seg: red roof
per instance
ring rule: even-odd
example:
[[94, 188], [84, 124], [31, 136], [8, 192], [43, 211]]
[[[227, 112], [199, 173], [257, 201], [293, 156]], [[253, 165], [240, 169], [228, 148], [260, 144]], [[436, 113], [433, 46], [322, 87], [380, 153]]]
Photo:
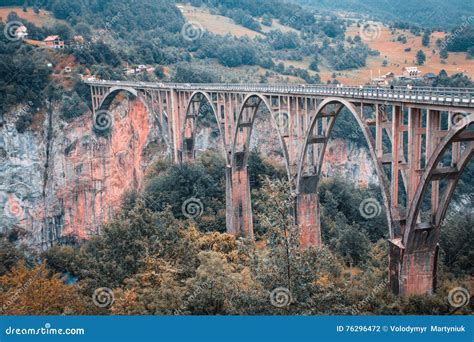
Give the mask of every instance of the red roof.
[[19, 26], [16, 30], [15, 32], [18, 33], [22, 32], [21, 33], [27, 32], [27, 28], [23, 25], [21, 26]]
[[49, 36], [45, 39], [44, 40], [45, 42], [49, 41], [53, 41], [58, 40], [61, 38], [57, 35], [53, 35], [55, 36]]

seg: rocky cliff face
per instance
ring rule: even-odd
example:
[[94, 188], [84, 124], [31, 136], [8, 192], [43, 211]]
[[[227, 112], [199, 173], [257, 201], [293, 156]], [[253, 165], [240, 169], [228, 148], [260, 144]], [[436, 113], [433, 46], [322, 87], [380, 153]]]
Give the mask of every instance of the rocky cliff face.
[[[110, 111], [113, 121], [110, 132], [105, 136], [94, 134], [92, 114], [86, 115], [69, 122], [62, 120], [57, 109], [52, 108], [45, 113], [38, 113], [32, 128], [21, 134], [16, 130], [15, 123], [21, 110], [16, 108], [4, 115], [0, 130], [0, 232], [15, 228], [21, 232], [21, 240], [39, 247], [46, 247], [57, 241], [59, 237], [72, 235], [82, 239], [98, 232], [101, 222], [106, 221], [120, 205], [121, 197], [126, 190], [139, 188], [143, 185], [144, 173], [148, 165], [169, 153], [160, 133], [153, 114], [149, 112], [141, 99], [117, 98]], [[343, 141], [333, 141], [329, 146], [324, 171], [325, 175], [330, 176], [339, 173], [364, 185], [375, 180], [375, 175], [367, 152]], [[254, 134], [263, 153], [277, 159], [280, 154], [277, 136], [264, 133], [264, 125], [258, 123]], [[204, 128], [197, 133], [197, 148], [202, 149], [219, 146], [221, 142], [214, 129]]]
[[153, 161], [166, 153], [166, 149], [162, 148], [153, 117], [139, 99], [132, 100], [122, 99], [110, 112], [114, 118], [109, 135], [102, 137], [94, 133], [92, 115], [80, 117], [69, 123], [61, 120], [57, 111], [52, 109], [50, 114], [44, 115], [43, 125], [37, 130], [29, 130], [19, 135], [14, 124], [17, 118], [15, 109], [6, 115], [0, 132], [0, 226], [3, 233], [9, 228], [15, 227], [23, 232], [22, 238], [31, 244], [46, 246], [57, 240], [61, 236], [73, 235], [83, 239], [97, 232], [101, 222], [106, 221], [119, 205], [122, 194], [127, 190], [139, 188], [142, 184], [145, 169]]

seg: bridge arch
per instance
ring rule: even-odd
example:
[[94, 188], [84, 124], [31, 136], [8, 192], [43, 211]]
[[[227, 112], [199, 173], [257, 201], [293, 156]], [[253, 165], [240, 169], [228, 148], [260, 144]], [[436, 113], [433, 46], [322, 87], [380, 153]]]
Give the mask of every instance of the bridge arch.
[[267, 97], [259, 93], [251, 93], [244, 98], [237, 117], [233, 137], [231, 154], [233, 159], [232, 166], [247, 165], [250, 151], [250, 142], [254, 126], [255, 119], [258, 111], [263, 104], [269, 112], [271, 124], [276, 130], [282, 151], [283, 151], [285, 165], [287, 172], [288, 178], [291, 182], [290, 160], [287, 146], [283, 138], [283, 133], [280, 126], [277, 121], [275, 114], [281, 114], [281, 113], [274, 111], [270, 102]]
[[114, 86], [109, 89], [109, 90], [101, 100], [97, 109], [98, 111], [103, 110], [109, 110], [111, 103], [120, 92], [124, 91], [136, 97], [138, 96], [138, 91], [132, 87]]
[[228, 181], [227, 186], [230, 206], [227, 207], [227, 212], [229, 232], [237, 236], [244, 236], [248, 238], [253, 238], [253, 223], [251, 197], [248, 169], [248, 161], [250, 150], [250, 143], [256, 116], [262, 105], [266, 107], [269, 111], [271, 124], [275, 128], [282, 148], [287, 173], [291, 185], [291, 177], [288, 150], [282, 135], [281, 130], [275, 118], [275, 112], [272, 108], [272, 104], [267, 97], [258, 93], [250, 93], [244, 97], [236, 119], [230, 155], [230, 164], [227, 170], [227, 177]]
[[187, 160], [191, 160], [195, 158], [195, 135], [196, 123], [202, 110], [206, 107], [211, 110], [216, 121], [222, 143], [221, 149], [223, 157], [227, 159], [226, 152], [226, 144], [223, 129], [219, 119], [218, 112], [211, 95], [203, 91], [195, 91], [190, 96], [186, 104], [184, 115], [183, 124], [181, 128], [181, 144], [180, 149], [183, 154], [183, 158]]
[[[474, 113], [460, 121], [449, 130], [447, 134], [436, 147], [427, 163], [413, 198], [412, 203], [408, 212], [403, 242], [406, 249], [410, 251], [416, 248], [420, 243], [429, 244], [436, 244], [438, 240], [439, 228], [446, 214], [448, 206], [452, 198], [454, 191], [463, 171], [470, 161], [474, 153], [474, 136], [472, 136], [472, 131], [466, 131], [474, 122]], [[448, 182], [447, 186], [437, 208], [431, 208], [432, 212], [431, 222], [428, 222], [429, 225], [422, 225], [422, 228], [427, 228], [422, 233], [424, 241], [419, 241], [419, 237], [416, 229], [423, 200], [432, 181], [439, 178], [445, 178]], [[467, 145], [453, 167], [440, 169], [438, 165], [453, 142], [467, 141]], [[433, 227], [435, 230], [435, 234], [428, 233]], [[464, 132], [468, 133], [463, 137]]]
[[[362, 131], [368, 146], [370, 155], [374, 163], [375, 170], [378, 177], [382, 193], [382, 198], [386, 211], [390, 237], [394, 237], [394, 226], [395, 222], [390, 208], [390, 194], [389, 181], [381, 163], [377, 158], [375, 148], [375, 142], [369, 127], [366, 123], [361, 110], [357, 109], [352, 103], [342, 98], [334, 97], [330, 97], [321, 101], [317, 107], [307, 129], [305, 139], [300, 151], [297, 169], [296, 184], [297, 195], [296, 214], [296, 220], [301, 229], [300, 243], [303, 247], [311, 245], [316, 246], [321, 245], [321, 240], [320, 219], [318, 190], [323, 162], [328, 141], [336, 120], [343, 108], [347, 108], [357, 122]], [[309, 173], [305, 173], [305, 163], [308, 158], [308, 150], [312, 147], [312, 154], [316, 148], [316, 158], [312, 159], [315, 162], [314, 167]], [[327, 120], [319, 125], [318, 120]], [[327, 110], [333, 105], [333, 110]]]

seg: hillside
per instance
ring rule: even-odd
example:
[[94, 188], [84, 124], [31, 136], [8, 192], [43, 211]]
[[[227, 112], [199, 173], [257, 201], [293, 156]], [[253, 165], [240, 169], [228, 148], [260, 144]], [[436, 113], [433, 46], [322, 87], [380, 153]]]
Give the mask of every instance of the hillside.
[[[440, 59], [441, 48], [436, 45], [436, 40], [446, 38], [446, 32], [436, 31], [430, 33], [430, 46], [422, 46], [422, 35], [417, 35], [407, 29], [394, 29], [389, 27], [381, 22], [367, 21], [376, 28], [375, 34], [364, 41], [370, 49], [381, 53], [377, 56], [368, 56], [366, 66], [346, 71], [337, 72], [337, 79], [344, 84], [359, 84], [368, 82], [372, 76], [383, 75], [390, 72], [397, 74], [402, 74], [404, 68], [416, 66], [416, 53], [421, 49], [426, 55], [426, 61], [423, 66], [418, 67], [423, 74], [430, 73], [438, 74], [443, 69], [449, 74], [462, 73], [470, 76], [474, 76], [474, 64], [468, 57], [466, 52], [460, 52], [450, 53], [446, 59]], [[279, 24], [277, 20], [273, 21], [271, 26], [262, 26], [262, 32], [254, 31], [237, 24], [230, 18], [212, 13], [208, 8], [179, 4], [180, 9], [187, 20], [200, 24], [203, 29], [218, 35], [224, 35], [228, 34], [238, 37], [247, 36], [251, 38], [262, 37], [272, 30], [280, 30], [284, 32], [295, 32], [300, 35], [300, 31], [284, 25]], [[291, 66], [302, 69], [306, 69], [311, 74], [316, 73], [310, 69], [311, 57], [309, 56], [297, 61], [276, 57], [272, 58], [275, 64], [282, 63], [287, 68]], [[333, 71], [330, 63], [322, 59], [319, 66], [321, 81], [326, 82], [332, 80]], [[362, 29], [353, 23], [346, 29], [345, 38], [361, 35]], [[406, 36], [406, 43], [396, 39], [401, 36]], [[318, 38], [317, 42], [322, 43], [322, 39]], [[342, 12], [340, 17], [346, 17]], [[405, 51], [408, 47], [411, 51]], [[386, 59], [387, 64], [383, 65]]]
[[59, 23], [61, 23], [64, 21], [54, 18], [54, 14], [49, 11], [45, 10], [40, 11], [38, 14], [34, 13], [33, 8], [28, 8], [27, 12], [24, 12], [22, 8], [17, 6], [9, 6], [5, 7], [0, 7], [0, 17], [4, 22], [7, 17], [9, 13], [14, 12], [21, 18], [37, 26], [52, 26]]
[[444, 30], [449, 30], [461, 24], [474, 14], [474, 2], [470, 1], [458, 0], [445, 1], [443, 0], [425, 0], [421, 1], [403, 0], [293, 0], [294, 2], [307, 5], [313, 8], [358, 13], [365, 16], [375, 18], [388, 23], [392, 22], [403, 22], [410, 23], [411, 25]]

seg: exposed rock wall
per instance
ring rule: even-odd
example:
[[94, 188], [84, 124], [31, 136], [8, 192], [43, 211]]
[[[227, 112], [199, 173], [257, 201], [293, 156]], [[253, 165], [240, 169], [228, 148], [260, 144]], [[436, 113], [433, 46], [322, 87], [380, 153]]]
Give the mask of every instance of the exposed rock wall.
[[[14, 110], [4, 117], [3, 125], [0, 129], [0, 207], [0, 226], [2, 231], [16, 227], [25, 232], [23, 239], [30, 243], [45, 247], [62, 235], [74, 235], [80, 238], [86, 238], [91, 234], [96, 233], [102, 222], [108, 219], [119, 205], [122, 195], [126, 190], [139, 188], [142, 184], [145, 169], [151, 162], [166, 153], [166, 147], [160, 145], [159, 135], [153, 118], [139, 98], [132, 101], [123, 98], [110, 112], [113, 116], [113, 123], [110, 133], [105, 137], [101, 137], [93, 132], [92, 115], [85, 115], [70, 122], [59, 119], [59, 113], [53, 109], [51, 115], [44, 115], [43, 127], [36, 131], [28, 130], [20, 135], [15, 128], [16, 115]], [[147, 153], [150, 148], [154, 153]]]

